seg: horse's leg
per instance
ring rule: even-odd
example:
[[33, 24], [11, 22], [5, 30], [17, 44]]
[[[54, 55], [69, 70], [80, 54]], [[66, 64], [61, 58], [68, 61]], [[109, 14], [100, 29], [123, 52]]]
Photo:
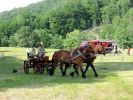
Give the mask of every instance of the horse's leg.
[[48, 70], [48, 74], [51, 76], [55, 75], [54, 74], [54, 72], [55, 68], [53, 67], [55, 67], [54, 64], [55, 63], [52, 63], [52, 67]]
[[86, 73], [89, 67], [89, 63], [87, 63], [86, 68], [84, 72], [84, 75], [86, 75]]
[[66, 72], [67, 68], [71, 65], [67, 64], [65, 64], [65, 69], [63, 74], [65, 75], [63, 76], [66, 76]]
[[86, 78], [86, 77], [83, 70], [83, 60], [81, 59], [77, 59], [77, 61], [76, 61], [78, 65], [79, 68], [80, 66], [80, 70], [82, 74], [83, 79], [84, 78]]
[[34, 62], [32, 66], [33, 70], [33, 73], [36, 73], [35, 68], [35, 64]]
[[64, 75], [65, 77], [63, 70], [63, 65], [65, 64], [61, 63], [60, 64], [60, 69], [63, 77]]
[[48, 67], [50, 66], [46, 65], [45, 69], [46, 67], [46, 72], [48, 75], [49, 71], [49, 68]]
[[74, 68], [77, 75], [79, 76], [78, 69], [77, 65], [75, 64], [74, 63], [73, 68]]
[[71, 76], [73, 77], [75, 74], [76, 73], [79, 77], [78, 66], [77, 64], [74, 64], [73, 67], [75, 71], [71, 72], [70, 75]]
[[95, 74], [96, 78], [97, 77], [99, 76], [95, 69], [95, 68], [92, 62], [91, 62], [86, 65], [90, 65], [92, 69]]
[[44, 68], [47, 66], [43, 64], [42, 66], [41, 64], [41, 74], [45, 73], [44, 72]]
[[[74, 76], [76, 71], [75, 70], [69, 74], [71, 75], [69, 76], [73, 77]], [[74, 66], [74, 65], [73, 64], [73, 66]]]
[[81, 70], [82, 76], [83, 78], [87, 78], [86, 77], [83, 70], [82, 65], [78, 66], [80, 67], [80, 72]]

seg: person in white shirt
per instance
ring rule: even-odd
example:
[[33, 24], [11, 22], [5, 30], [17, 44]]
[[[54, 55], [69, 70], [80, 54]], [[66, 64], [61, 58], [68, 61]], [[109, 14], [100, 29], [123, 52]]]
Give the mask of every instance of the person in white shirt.
[[27, 55], [27, 61], [29, 58], [30, 51], [28, 47], [27, 47], [25, 51], [26, 51]]
[[30, 51], [29, 56], [31, 58], [35, 58], [36, 56], [36, 50], [33, 46], [31, 53]]

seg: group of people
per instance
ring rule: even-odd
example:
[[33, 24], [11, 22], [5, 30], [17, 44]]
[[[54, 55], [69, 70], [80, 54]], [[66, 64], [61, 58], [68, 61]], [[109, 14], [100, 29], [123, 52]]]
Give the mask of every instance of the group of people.
[[36, 53], [36, 48], [34, 46], [31, 51], [30, 51], [28, 47], [26, 49], [27, 56], [27, 60], [29, 60], [31, 58], [32, 59], [36, 57], [38, 57], [41, 61], [45, 56], [45, 50], [42, 42], [40, 42], [38, 46], [38, 49]]
[[[121, 52], [118, 46], [116, 45], [114, 45], [113, 48], [114, 54], [118, 54], [121, 53]], [[131, 49], [129, 46], [127, 49], [127, 53], [130, 57]]]
[[117, 45], [113, 45], [113, 50], [114, 54], [119, 54], [120, 52], [120, 50], [118, 46]]

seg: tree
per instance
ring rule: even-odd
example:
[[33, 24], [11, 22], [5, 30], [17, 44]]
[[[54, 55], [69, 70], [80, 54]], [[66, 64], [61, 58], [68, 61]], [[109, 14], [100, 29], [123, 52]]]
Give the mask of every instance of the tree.
[[63, 48], [63, 40], [62, 36], [58, 36], [56, 35], [52, 38], [50, 47], [52, 48], [61, 49]]
[[9, 40], [7, 36], [3, 36], [5, 37], [1, 38], [1, 46], [9, 46], [9, 41], [7, 40]]
[[17, 44], [17, 37], [13, 35], [11, 36], [10, 37], [9, 42], [10, 46], [17, 46], [18, 42]]
[[115, 32], [116, 36], [115, 39], [119, 41], [120, 45], [126, 47], [128, 46], [133, 47], [133, 43], [132, 45], [133, 41], [133, 36], [132, 32], [133, 34], [133, 29], [131, 28], [133, 25], [133, 19], [132, 21], [133, 17], [132, 18], [133, 14], [133, 9], [130, 9], [124, 17], [124, 18], [120, 20], [119, 26], [117, 28]]
[[25, 46], [29, 45], [30, 42], [29, 39], [32, 33], [31, 34], [30, 27], [26, 26], [27, 27], [21, 27], [14, 35], [16, 38], [18, 45], [19, 46], [25, 47]]

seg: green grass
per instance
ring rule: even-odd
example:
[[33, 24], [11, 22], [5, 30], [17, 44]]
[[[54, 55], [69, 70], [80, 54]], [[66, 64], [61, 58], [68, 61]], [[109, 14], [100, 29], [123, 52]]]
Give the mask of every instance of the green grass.
[[[26, 58], [25, 49], [23, 48], [12, 48], [0, 47], [0, 52], [3, 52], [6, 57], [6, 59], [0, 59], [0, 96], [1, 100], [132, 100], [133, 96], [133, 65], [133, 55], [129, 56], [121, 54], [117, 56], [116, 55], [114, 56], [110, 54], [108, 54], [105, 56], [98, 56], [94, 63], [96, 69], [100, 76], [97, 78], [95, 78], [93, 73], [91, 69], [87, 72], [87, 79], [83, 79], [80, 74], [80, 76], [76, 76], [73, 78], [70, 77], [69, 74], [73, 69], [71, 68], [68, 69], [66, 77], [62, 77], [59, 68], [56, 69], [55, 74], [55, 75], [51, 77], [52, 76], [47, 75], [46, 72], [42, 75], [38, 75], [34, 74], [31, 68], [29, 75], [24, 74], [23, 70], [19, 70], [19, 72], [14, 74], [12, 73], [12, 69], [15, 68], [22, 68], [23, 66], [23, 62]], [[53, 51], [56, 51], [56, 49], [46, 49], [47, 55], [52, 57]], [[85, 63], [84, 66], [85, 68]]]

